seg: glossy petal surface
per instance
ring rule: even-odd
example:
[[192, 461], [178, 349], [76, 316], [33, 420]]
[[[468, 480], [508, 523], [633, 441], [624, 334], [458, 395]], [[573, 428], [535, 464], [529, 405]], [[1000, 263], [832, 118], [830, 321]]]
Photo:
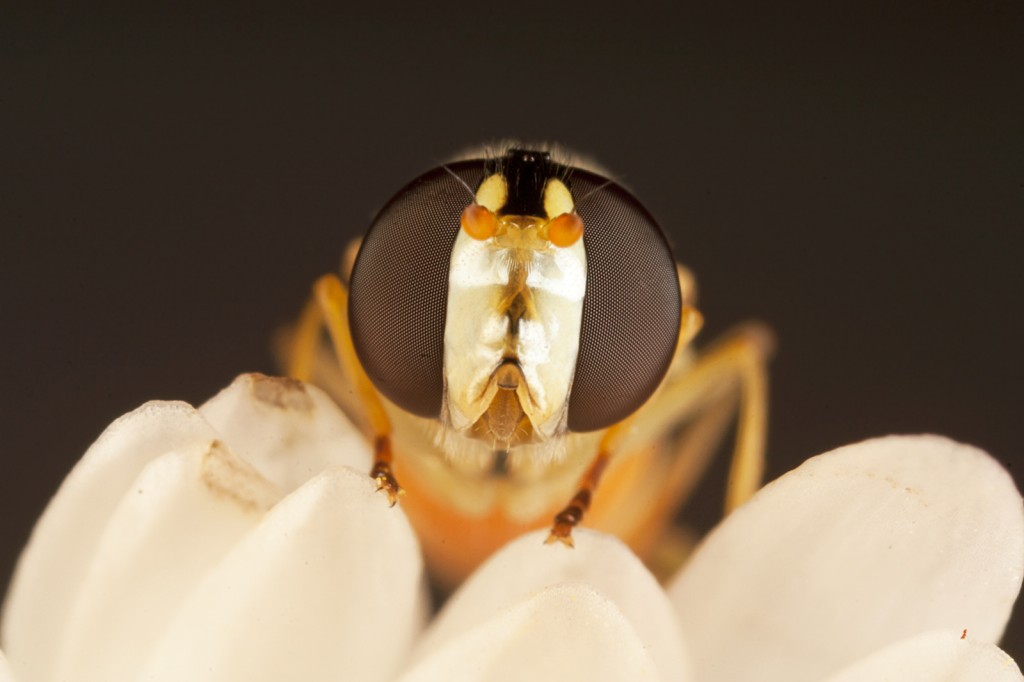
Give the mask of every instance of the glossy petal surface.
[[366, 474], [336, 467], [315, 477], [272, 509], [258, 527], [241, 541], [192, 594], [156, 649], [149, 670], [139, 678], [150, 682], [244, 680], [251, 682], [289, 680], [309, 682], [345, 679], [372, 681], [390, 679], [405, 661], [414, 638], [421, 628], [427, 609], [419, 547], [403, 514], [389, 505]]
[[260, 522], [265, 512], [281, 498], [278, 490], [218, 441], [165, 453], [146, 466], [110, 517], [70, 617], [67, 633], [59, 658], [56, 678], [85, 682], [134, 679], [160, 636], [196, 585], [242, 537]]
[[11, 666], [24, 681], [43, 682], [52, 678], [63, 644], [71, 610], [92, 564], [101, 537], [111, 516], [132, 483], [147, 464], [161, 454], [179, 448], [206, 446], [217, 436], [194, 408], [182, 402], [150, 402], [115, 421], [90, 448], [66, 478], [34, 529], [28, 545], [21, 556], [4, 607], [1, 638]]
[[14, 682], [14, 679], [8, 666], [2, 651], [0, 651], [0, 682]]
[[401, 678], [401, 682], [499, 682], [585, 680], [589, 682], [653, 682], [662, 678], [648, 648], [619, 608], [591, 587], [581, 584], [562, 584], [542, 590], [492, 618], [453, 637]]
[[877, 682], [887, 680], [907, 682], [1021, 682], [1024, 678], [1015, 662], [1004, 652], [995, 645], [962, 637], [960, 632], [934, 632], [923, 634], [887, 647], [828, 679], [827, 682]]
[[[529, 533], [510, 543], [480, 567], [451, 598], [416, 648], [416, 658], [420, 659], [432, 653], [447, 642], [479, 626], [552, 585], [581, 584], [596, 590], [618, 608], [649, 652], [663, 679], [679, 680], [686, 677], [686, 663], [682, 638], [676, 618], [662, 588], [632, 552], [616, 538], [586, 529], [574, 531], [575, 549], [556, 544], [543, 544], [548, 531]], [[603, 652], [595, 647], [592, 654], [599, 657]]]
[[1024, 560], [1024, 513], [1019, 495], [1006, 471], [984, 452], [937, 437], [889, 437], [846, 447], [812, 459], [762, 490], [707, 537], [669, 589], [696, 663], [696, 675], [701, 681], [814, 680], [839, 670], [889, 644], [926, 631], [968, 629], [974, 638], [992, 643], [1000, 636], [1020, 587]]
[[369, 471], [372, 463], [372, 454], [365, 440], [351, 424], [334, 402], [319, 388], [290, 379], [253, 374], [242, 374], [228, 387], [199, 407], [199, 411], [238, 455], [286, 493], [291, 492], [326, 468], [338, 466], [349, 466], [361, 471]]

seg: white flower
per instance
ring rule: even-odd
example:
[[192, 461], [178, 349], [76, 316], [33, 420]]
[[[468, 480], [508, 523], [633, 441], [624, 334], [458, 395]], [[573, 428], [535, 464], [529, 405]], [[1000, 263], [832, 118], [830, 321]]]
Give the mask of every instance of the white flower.
[[371, 453], [331, 401], [315, 388], [248, 374], [197, 410], [183, 403], [151, 402], [113, 423], [69, 475], [32, 534], [8, 594], [0, 633], [13, 675], [0, 655], [0, 682], [162, 680], [573, 680], [828, 680], [1023, 680], [1015, 663], [996, 647], [1024, 575], [1024, 514], [1020, 496], [1006, 472], [983, 452], [936, 437], [888, 438], [855, 445], [815, 458], [762, 490], [706, 538], [684, 569], [664, 591], [630, 551], [614, 538], [579, 528], [574, 549], [544, 544], [542, 531], [517, 539], [479, 568], [427, 626], [429, 605], [418, 544], [399, 506], [390, 509], [367, 475]]

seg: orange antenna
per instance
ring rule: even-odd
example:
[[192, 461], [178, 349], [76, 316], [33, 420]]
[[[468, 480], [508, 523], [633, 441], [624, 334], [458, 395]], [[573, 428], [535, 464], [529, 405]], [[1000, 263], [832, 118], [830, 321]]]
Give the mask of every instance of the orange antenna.
[[548, 226], [548, 238], [555, 246], [562, 247], [568, 247], [573, 245], [582, 236], [584, 229], [584, 224], [579, 215], [574, 212], [572, 213], [564, 213], [558, 216], [551, 221]]
[[481, 205], [474, 203], [465, 208], [461, 216], [461, 227], [470, 237], [482, 241], [491, 237], [497, 232], [498, 220], [494, 213]]

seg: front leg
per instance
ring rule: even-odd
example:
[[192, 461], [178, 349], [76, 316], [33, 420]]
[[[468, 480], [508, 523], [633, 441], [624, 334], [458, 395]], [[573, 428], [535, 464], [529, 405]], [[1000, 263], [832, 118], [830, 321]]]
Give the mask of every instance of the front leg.
[[289, 355], [289, 375], [304, 381], [309, 381], [323, 326], [327, 328], [339, 365], [350, 380], [359, 399], [374, 450], [374, 463], [370, 473], [393, 506], [403, 492], [392, 472], [391, 424], [375, 388], [363, 369], [356, 354], [348, 318], [348, 291], [346, 286], [336, 275], [328, 274], [318, 279], [313, 288], [313, 294], [300, 319]]
[[549, 544], [557, 541], [569, 547], [573, 547], [572, 530], [580, 523], [591, 504], [593, 494], [608, 463], [609, 457], [608, 450], [602, 446], [582, 479], [578, 490], [568, 505], [555, 516], [552, 528], [545, 543]]
[[579, 524], [590, 507], [594, 493], [610, 460], [611, 454], [618, 447], [620, 439], [631, 428], [633, 417], [630, 416], [608, 428], [601, 437], [596, 455], [581, 479], [578, 490], [567, 506], [555, 516], [551, 531], [545, 543], [549, 544], [557, 541], [569, 547], [573, 547], [572, 530]]

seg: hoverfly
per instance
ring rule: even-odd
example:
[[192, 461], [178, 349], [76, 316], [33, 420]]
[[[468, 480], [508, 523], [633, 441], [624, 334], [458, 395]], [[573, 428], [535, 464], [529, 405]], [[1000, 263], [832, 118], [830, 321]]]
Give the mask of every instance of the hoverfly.
[[645, 557], [691, 488], [739, 406], [736, 442], [727, 493], [727, 508], [739, 504], [760, 485], [765, 427], [767, 331], [756, 325], [743, 326], [698, 356], [688, 344], [701, 326], [692, 275], [676, 263], [666, 237], [648, 211], [624, 187], [597, 172], [562, 161], [550, 150], [512, 147], [492, 156], [454, 162], [423, 173], [398, 192], [377, 215], [363, 239], [348, 248], [340, 274], [321, 277], [292, 335], [288, 355], [289, 374], [325, 387], [366, 434], [376, 454], [372, 475], [393, 504], [404, 491], [402, 504], [419, 536], [432, 573], [441, 584], [454, 585], [498, 547], [520, 533], [551, 523], [550, 540], [572, 545], [572, 530], [579, 522], [617, 534]]

